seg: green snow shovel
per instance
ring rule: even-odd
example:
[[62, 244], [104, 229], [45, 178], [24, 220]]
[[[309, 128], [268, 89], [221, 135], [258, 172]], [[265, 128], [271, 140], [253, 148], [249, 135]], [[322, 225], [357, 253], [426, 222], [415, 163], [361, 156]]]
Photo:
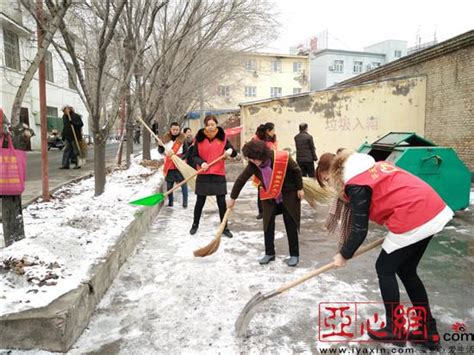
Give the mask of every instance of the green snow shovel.
[[[183, 185], [203, 171], [202, 167], [193, 174], [174, 186], [173, 188], [169, 190], [165, 193], [159, 193], [147, 196], [143, 198], [129, 202], [129, 204], [136, 205], [146, 206], [150, 207], [160, 203], [160, 202], [164, 201], [167, 196]], [[207, 165], [210, 167], [226, 157], [226, 154], [224, 154], [219, 157]]]

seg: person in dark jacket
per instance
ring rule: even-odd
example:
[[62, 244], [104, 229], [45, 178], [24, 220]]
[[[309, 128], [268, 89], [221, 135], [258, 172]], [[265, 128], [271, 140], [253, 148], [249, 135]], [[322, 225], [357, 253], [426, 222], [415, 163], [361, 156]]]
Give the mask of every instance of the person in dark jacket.
[[[225, 196], [227, 193], [227, 185], [225, 173], [225, 163], [223, 159], [210, 167], [208, 164], [224, 154], [227, 156], [235, 157], [237, 152], [228, 140], [222, 127], [217, 126], [218, 122], [214, 115], [207, 115], [204, 120], [205, 128], [199, 130], [195, 138], [195, 143], [189, 156], [191, 163], [195, 165], [198, 169], [204, 169], [196, 178], [196, 192], [197, 197], [195, 206], [193, 223], [190, 232], [191, 235], [195, 234], [198, 230], [202, 212], [207, 196], [216, 196], [221, 221], [226, 211], [226, 205]], [[233, 238], [232, 234], [226, 225], [223, 233], [226, 237]]]
[[288, 266], [296, 266], [299, 261], [299, 250], [298, 233], [300, 225], [301, 201], [304, 196], [302, 175], [300, 169], [296, 163], [289, 155], [287, 151], [270, 150], [264, 141], [253, 140], [243, 145], [242, 154], [250, 161], [235, 182], [231, 194], [230, 199], [227, 203], [228, 208], [233, 207], [243, 187], [250, 177], [254, 175], [262, 182], [260, 189], [263, 211], [263, 228], [265, 240], [265, 255], [258, 261], [262, 265], [267, 264], [275, 259], [274, 237], [275, 233], [275, 216], [282, 213], [288, 240], [290, 257], [286, 262]]
[[62, 161], [62, 165], [59, 169], [69, 169], [71, 161], [75, 161], [76, 164], [75, 169], [79, 169], [80, 168], [78, 160], [80, 152], [80, 148], [78, 145], [82, 139], [82, 129], [83, 125], [82, 117], [74, 111], [73, 107], [66, 105], [63, 109], [63, 125], [62, 138], [65, 142], [65, 148], [63, 154]]
[[192, 151], [191, 147], [192, 148], [194, 144], [194, 137], [191, 128], [187, 127], [186, 127], [182, 129], [185, 136], [185, 140], [187, 144], [188, 148], [186, 153], [183, 157], [183, 158], [188, 164], [189, 165], [193, 167], [189, 158]]
[[315, 176], [314, 162], [318, 160], [314, 143], [313, 138], [308, 132], [308, 125], [305, 123], [301, 123], [299, 126], [299, 133], [294, 137], [296, 149], [296, 160], [302, 171], [302, 175], [314, 178]]
[[[335, 156], [331, 155], [331, 163], [324, 167], [321, 163], [317, 169], [318, 181], [330, 181], [340, 197], [349, 202], [352, 217], [350, 234], [338, 253], [332, 258], [336, 267], [343, 267], [361, 245], [367, 236], [369, 219], [389, 229], [382, 245], [382, 249], [376, 263], [376, 268], [381, 294], [385, 308], [385, 327], [368, 333], [371, 338], [377, 341], [393, 343], [402, 347], [407, 339], [415, 343], [419, 343], [430, 350], [436, 350], [439, 346], [439, 337], [436, 322], [432, 315], [427, 293], [423, 283], [417, 273], [417, 267], [433, 235], [441, 231], [453, 216], [453, 212], [430, 185], [417, 177], [387, 161], [375, 162], [372, 156], [344, 150]], [[405, 329], [395, 322], [395, 318], [399, 313], [400, 295], [396, 275], [400, 278], [414, 307], [417, 308], [419, 328], [406, 335]], [[325, 161], [326, 155], [331, 153], [325, 153], [320, 160]]]
[[[179, 183], [184, 180], [184, 178], [171, 159], [171, 154], [175, 154], [181, 158], [187, 155], [189, 145], [184, 134], [180, 132], [180, 125], [176, 122], [171, 122], [169, 130], [161, 139], [165, 147], [158, 146], [158, 150], [160, 154], [166, 153], [166, 156], [164, 164], [164, 173], [167, 184], [167, 190], [171, 190], [175, 183]], [[188, 189], [187, 184], [181, 185], [183, 200], [182, 204], [183, 208], [187, 208], [188, 204]], [[168, 206], [173, 207], [174, 197], [172, 192], [168, 197]]]

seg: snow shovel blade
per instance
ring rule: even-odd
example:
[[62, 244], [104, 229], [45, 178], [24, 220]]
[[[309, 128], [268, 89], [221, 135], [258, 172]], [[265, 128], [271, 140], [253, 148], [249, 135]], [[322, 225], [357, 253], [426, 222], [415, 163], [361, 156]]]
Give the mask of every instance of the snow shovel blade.
[[164, 199], [164, 194], [160, 193], [152, 195], [133, 201], [132, 201], [128, 203], [134, 205], [149, 206], [153, 206], [163, 201]]
[[254, 315], [257, 309], [264, 301], [281, 293], [281, 292], [277, 291], [273, 291], [266, 294], [259, 292], [250, 299], [241, 312], [235, 324], [235, 330], [238, 337], [244, 337], [247, 331], [248, 326]]

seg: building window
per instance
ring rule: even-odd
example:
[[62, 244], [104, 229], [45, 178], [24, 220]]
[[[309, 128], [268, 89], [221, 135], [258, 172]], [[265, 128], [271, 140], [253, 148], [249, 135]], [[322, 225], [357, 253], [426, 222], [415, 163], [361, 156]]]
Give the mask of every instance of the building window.
[[8, 67], [19, 71], [21, 67], [20, 66], [19, 42], [17, 34], [11, 31], [5, 29], [3, 30], [4, 40], [5, 64]]
[[282, 95], [282, 88], [280, 87], [271, 87], [271, 96], [272, 98], [277, 97], [283, 96]]
[[53, 107], [47, 106], [47, 116], [54, 117], [58, 117], [58, 109], [55, 107]]
[[271, 65], [271, 71], [274, 72], [280, 72], [282, 71], [282, 67], [281, 62], [280, 60], [272, 60]]
[[68, 73], [68, 86], [70, 89], [77, 90], [77, 78], [75, 69], [73, 64], [71, 63], [67, 63]]
[[344, 61], [342, 60], [334, 60], [334, 72], [342, 73], [344, 70]]
[[353, 72], [356, 73], [361, 73], [363, 68], [363, 62], [361, 61], [354, 61]]
[[246, 86], [245, 89], [245, 96], [248, 97], [256, 97], [256, 86]]
[[225, 97], [231, 96], [230, 95], [230, 87], [228, 86], [219, 85], [218, 88], [218, 96]]
[[302, 90], [301, 88], [293, 88], [293, 94], [300, 94]]
[[53, 67], [52, 54], [50, 51], [46, 51], [44, 58], [45, 64], [45, 71], [46, 79], [47, 81], [54, 82], [54, 76]]
[[256, 60], [252, 59], [249, 59], [245, 61], [245, 69], [249, 71], [255, 71], [257, 69]]
[[298, 73], [301, 72], [302, 68], [302, 63], [300, 62], [293, 62], [293, 71], [294, 73]]
[[395, 50], [394, 53], [394, 57], [399, 58], [402, 56], [402, 51], [400, 50]]
[[372, 62], [372, 67], [375, 68], [379, 67], [381, 64], [380, 62]]

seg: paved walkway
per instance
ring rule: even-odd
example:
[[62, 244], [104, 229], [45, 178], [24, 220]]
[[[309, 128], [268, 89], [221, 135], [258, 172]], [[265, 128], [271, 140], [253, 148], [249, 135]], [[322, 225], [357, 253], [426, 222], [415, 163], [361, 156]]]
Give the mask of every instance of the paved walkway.
[[[331, 343], [318, 341], [318, 306], [320, 302], [381, 302], [374, 264], [379, 251], [373, 251], [350, 262], [347, 268], [325, 274], [268, 301], [261, 307], [250, 326], [251, 337], [243, 342], [238, 342], [233, 333], [234, 323], [246, 302], [258, 291], [270, 291], [330, 261], [335, 252], [335, 241], [327, 237], [321, 228], [328, 206], [321, 206], [316, 212], [304, 203], [300, 241], [301, 262], [297, 268], [289, 268], [284, 263], [288, 250], [281, 217], [277, 218], [277, 260], [266, 267], [258, 265], [257, 260], [263, 251], [261, 223], [255, 219], [256, 211], [255, 190], [249, 186], [238, 201], [230, 226], [236, 237], [223, 240], [220, 248], [214, 256], [197, 259], [192, 256], [192, 251], [207, 244], [219, 224], [214, 205], [206, 207], [200, 229], [194, 237], [187, 234], [192, 222], [193, 196], [189, 208], [184, 210], [179, 207], [180, 192], [173, 208], [165, 207], [133, 256], [123, 266], [118, 276], [99, 306], [89, 326], [72, 349], [71, 353], [118, 354], [220, 353], [224, 354], [251, 353], [317, 353]], [[452, 323], [462, 321], [474, 326], [473, 289], [474, 242], [472, 238], [473, 224], [473, 206], [470, 210], [459, 213], [451, 225], [431, 242], [420, 266], [420, 275], [425, 281], [441, 333], [451, 332]], [[373, 239], [383, 235], [383, 230], [376, 228], [371, 231], [369, 238]], [[359, 311], [359, 317], [370, 317], [374, 308]], [[444, 342], [446, 350], [454, 344]], [[407, 300], [406, 292], [402, 291], [402, 299]], [[362, 345], [373, 349], [375, 344]], [[358, 339], [367, 339], [366, 335]]]

